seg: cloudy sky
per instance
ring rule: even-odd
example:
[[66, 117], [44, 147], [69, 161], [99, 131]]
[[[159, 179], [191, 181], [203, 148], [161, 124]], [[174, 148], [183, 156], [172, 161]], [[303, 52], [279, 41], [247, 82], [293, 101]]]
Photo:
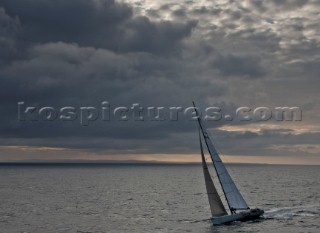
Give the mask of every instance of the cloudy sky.
[[[160, 1], [142, 0], [0, 0], [0, 160], [5, 161], [41, 159], [46, 160], [77, 159], [104, 160], [200, 161], [196, 122], [188, 120], [186, 116], [181, 116], [178, 121], [137, 121], [132, 118], [124, 122], [112, 117], [108, 122], [98, 119], [86, 126], [80, 124], [80, 107], [93, 106], [101, 110], [103, 101], [108, 101], [111, 109], [121, 106], [129, 107], [136, 103], [145, 108], [150, 106], [167, 108], [177, 106], [190, 107], [193, 99], [201, 110], [211, 106], [220, 107], [223, 113], [233, 114], [238, 107], [248, 107], [254, 109], [261, 106], [271, 108], [287, 106], [300, 108], [302, 112], [302, 121], [277, 121], [273, 119], [266, 121], [211, 121], [206, 123], [219, 151], [227, 162], [243, 162], [320, 164], [320, 127], [319, 123], [320, 105], [320, 48], [320, 2], [316, 0], [219, 0], [215, 1], [203, 0]], [[58, 118], [48, 122], [43, 117], [34, 122], [29, 118], [24, 121], [19, 120], [18, 102], [24, 102], [22, 110], [29, 106], [39, 109], [49, 106], [58, 111], [65, 106], [76, 107], [78, 116], [74, 121], [63, 121]]]

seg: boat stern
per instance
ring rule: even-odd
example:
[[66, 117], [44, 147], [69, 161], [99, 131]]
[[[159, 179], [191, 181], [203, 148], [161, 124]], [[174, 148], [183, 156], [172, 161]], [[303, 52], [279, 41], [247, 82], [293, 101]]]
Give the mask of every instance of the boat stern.
[[239, 220], [242, 221], [253, 220], [258, 218], [264, 214], [264, 211], [262, 209], [256, 208], [255, 209], [251, 209], [247, 211], [242, 212], [238, 213], [243, 217]]
[[250, 209], [250, 215], [259, 217], [263, 215], [264, 214], [264, 210], [257, 208], [253, 209]]
[[213, 224], [213, 225], [217, 225], [226, 224], [235, 221], [247, 221], [257, 219], [264, 214], [264, 211], [262, 209], [256, 208], [254, 209], [252, 209], [238, 213], [234, 214], [221, 216], [217, 217], [212, 217], [211, 220]]

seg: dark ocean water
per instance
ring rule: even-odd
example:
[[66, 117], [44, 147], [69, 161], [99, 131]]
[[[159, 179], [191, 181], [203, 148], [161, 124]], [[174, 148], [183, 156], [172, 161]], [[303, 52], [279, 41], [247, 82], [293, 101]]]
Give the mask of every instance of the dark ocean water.
[[59, 166], [0, 166], [1, 185], [0, 190], [0, 233], [17, 233], [26, 232], [30, 233], [65, 232], [96, 232], [131, 232], [193, 232], [197, 233], [208, 232], [320, 232], [320, 166], [248, 165], [229, 165], [231, 173], [244, 196], [250, 206], [263, 208], [266, 212], [263, 220], [242, 223], [237, 222], [230, 225], [214, 227], [209, 220], [210, 214], [201, 165], [183, 166], [99, 165]]

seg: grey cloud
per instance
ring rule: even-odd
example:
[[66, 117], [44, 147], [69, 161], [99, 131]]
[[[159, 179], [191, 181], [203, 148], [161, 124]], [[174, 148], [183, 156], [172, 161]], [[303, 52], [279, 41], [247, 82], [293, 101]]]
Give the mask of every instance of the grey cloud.
[[206, 14], [213, 15], [218, 15], [223, 11], [219, 8], [209, 8], [205, 6], [200, 6], [202, 7], [192, 9], [191, 13], [195, 14], [196, 15], [208, 15]]
[[310, 1], [308, 0], [271, 0], [273, 1], [265, 0], [246, 0], [246, 1], [249, 5], [253, 7], [257, 10], [261, 12], [272, 11], [288, 11], [293, 10], [297, 8], [302, 7], [308, 3]]
[[23, 36], [32, 43], [54, 41], [76, 42], [85, 45], [106, 45], [114, 43], [114, 34], [117, 33], [117, 26], [132, 17], [132, 10], [128, 6], [116, 3], [112, 0], [97, 1], [75, 0], [66, 1], [62, 0], [55, 1], [49, 0], [30, 0], [12, 1], [2, 0], [0, 4], [3, 6], [10, 15], [17, 17], [21, 20], [23, 27]]
[[290, 74], [291, 75], [300, 78], [308, 79], [310, 80], [319, 78], [320, 68], [320, 61], [311, 60], [311, 61], [306, 60], [304, 61], [298, 60], [300, 61], [295, 61], [293, 62], [288, 64], [286, 68]]
[[[64, 102], [65, 105], [68, 100], [74, 101], [77, 97], [79, 102], [91, 97], [93, 93], [104, 99], [116, 98], [118, 94], [135, 80], [139, 78], [138, 72], [135, 68], [137, 60], [143, 60], [145, 56], [137, 55], [125, 56], [116, 54], [110, 51], [91, 47], [82, 48], [76, 45], [61, 43], [51, 43], [34, 47], [29, 50], [27, 59], [16, 61], [1, 70], [0, 74], [2, 78], [1, 92], [2, 100], [8, 102], [12, 103], [22, 100], [34, 102], [41, 100], [46, 102], [54, 100], [57, 103]], [[98, 82], [100, 83], [97, 87]]]
[[218, 56], [216, 60], [213, 63], [214, 67], [218, 69], [224, 74], [230, 76], [245, 76], [251, 78], [258, 78], [265, 75], [266, 74], [266, 70], [262, 67], [260, 63], [260, 59], [256, 57], [245, 55], [241, 55], [225, 54], [227, 55], [222, 55]]
[[[187, 154], [198, 153], [199, 147], [197, 140], [196, 127], [196, 122], [187, 126], [188, 130], [183, 132], [177, 131], [169, 133], [164, 131], [156, 132], [157, 136], [148, 133], [141, 137], [131, 138], [136, 132], [131, 127], [117, 128], [119, 132], [124, 131], [128, 133], [128, 138], [121, 136], [117, 137], [116, 132], [112, 131], [116, 136], [104, 136], [105, 134], [86, 135], [88, 137], [79, 137], [75, 136], [71, 137], [56, 137], [50, 140], [46, 138], [33, 137], [29, 137], [25, 139], [9, 138], [4, 138], [0, 139], [1, 145], [12, 145], [12, 141], [17, 145], [25, 145], [26, 141], [31, 146], [63, 147], [69, 149], [80, 149], [102, 153], [110, 152], [119, 154], [123, 154], [128, 152], [133, 153], [147, 154], [156, 152], [159, 153], [182, 153]], [[276, 130], [263, 130], [259, 132], [252, 132], [248, 131], [238, 132], [233, 132], [221, 130], [211, 130], [211, 134], [218, 150], [223, 155], [237, 155], [262, 156], [268, 156], [272, 155], [283, 156], [293, 156], [291, 155], [306, 156], [308, 152], [301, 150], [286, 150], [285, 147], [292, 147], [295, 145], [309, 145], [310, 148], [318, 145], [317, 139], [320, 133], [309, 133], [295, 134], [289, 129], [284, 128]], [[162, 126], [153, 127], [149, 126], [148, 130], [159, 130]], [[168, 140], [163, 140], [164, 136]], [[170, 125], [175, 127], [175, 124]]]
[[[91, 137], [136, 138], [157, 138], [174, 132], [182, 132], [191, 130], [186, 122], [178, 123], [171, 125], [166, 122], [141, 124], [134, 122], [125, 123], [121, 122], [115, 122], [108, 124], [100, 121], [84, 128], [80, 126], [79, 120], [68, 124], [61, 122], [50, 123], [46, 122], [31, 123], [17, 122], [17, 101], [25, 101], [26, 105], [38, 107], [49, 106], [60, 108], [64, 106], [94, 106], [98, 108], [101, 101], [108, 100], [114, 107], [118, 105], [130, 106], [133, 102], [138, 102], [147, 106], [172, 106], [184, 104], [190, 106], [192, 98], [186, 98], [186, 95], [204, 97], [213, 91], [215, 96], [219, 96], [225, 92], [224, 86], [218, 85], [210, 87], [206, 81], [195, 80], [177, 72], [188, 68], [185, 64], [146, 53], [118, 54], [108, 50], [89, 47], [81, 47], [77, 45], [60, 42], [39, 45], [29, 49], [27, 59], [20, 59], [0, 70], [1, 79], [0, 93], [2, 102], [6, 109], [1, 116], [2, 122], [8, 122], [1, 126], [1, 134], [5, 137], [35, 138], [44, 137], [73, 137], [80, 134], [85, 138]], [[189, 89], [190, 84], [193, 88]]]
[[146, 17], [134, 17], [131, 8], [127, 5], [118, 3], [112, 0], [93, 1], [81, 0], [60, 1], [45, 0], [41, 1], [35, 0], [30, 0], [12, 1], [2, 0], [0, 6], [4, 7], [10, 16], [19, 18], [22, 23], [22, 38], [32, 44], [36, 43], [55, 42], [63, 41], [69, 43], [76, 43], [82, 46], [93, 46], [99, 48], [104, 48], [118, 52], [138, 51], [157, 52], [167, 52], [179, 46], [179, 42], [184, 38], [190, 35], [191, 31], [196, 25], [195, 21], [183, 23], [179, 23], [164, 21], [156, 23], [151, 21]]
[[275, 0], [271, 1], [274, 5], [279, 6], [284, 6], [288, 8], [294, 8], [301, 7], [308, 3], [309, 0]]
[[[285, 128], [281, 128], [277, 129], [266, 129], [256, 132], [247, 131], [233, 132], [228, 132], [221, 130], [214, 130], [212, 133], [217, 142], [217, 146], [220, 151], [225, 154], [232, 155], [237, 155], [241, 150], [241, 154], [252, 155], [274, 155], [283, 156], [298, 155], [302, 156], [301, 152], [302, 153], [308, 153], [299, 150], [295, 151], [288, 151], [280, 148], [283, 146], [304, 145], [304, 144], [311, 145], [317, 145], [317, 138], [320, 136], [319, 133], [304, 133], [296, 134], [293, 130]], [[230, 146], [230, 142], [232, 142], [232, 147]]]
[[185, 18], [186, 16], [186, 11], [183, 9], [176, 9], [178, 10], [174, 10], [172, 14], [174, 17], [181, 18]]
[[120, 49], [139, 51], [148, 51], [160, 53], [164, 51], [164, 47], [168, 51], [172, 51], [180, 49], [178, 42], [187, 37], [191, 34], [193, 28], [196, 26], [197, 22], [193, 20], [185, 23], [173, 23], [169, 21], [162, 21], [158, 23], [152, 23], [148, 18], [144, 17], [138, 17], [130, 21], [126, 24], [127, 26], [122, 44], [120, 45]]
[[18, 51], [16, 40], [17, 35], [20, 27], [20, 23], [18, 19], [19, 18], [13, 18], [6, 14], [5, 9], [0, 7], [0, 66], [4, 63], [6, 63], [12, 59], [16, 56], [17, 56]]
[[[99, 153], [155, 153], [193, 153], [199, 150], [196, 135], [196, 124], [184, 121], [168, 122], [96, 122], [88, 127], [80, 127], [79, 121], [66, 124], [59, 122], [17, 123], [17, 101], [25, 101], [27, 105], [60, 107], [65, 105], [98, 107], [102, 100], [108, 100], [113, 106], [122, 105], [127, 106], [135, 102], [148, 106], [190, 106], [192, 99], [200, 106], [220, 106], [231, 113], [240, 104], [255, 106], [262, 104], [269, 106], [285, 104], [294, 105], [313, 102], [309, 98], [317, 99], [316, 79], [309, 79], [317, 76], [317, 57], [319, 53], [319, 42], [317, 38], [317, 16], [306, 7], [311, 3], [296, 2], [299, 17], [286, 18], [282, 14], [295, 7], [285, 8], [289, 1], [283, 1], [275, 12], [276, 4], [265, 1], [246, 1], [257, 6], [247, 5], [243, 7], [242, 2], [207, 1], [205, 7], [196, 2], [189, 3], [179, 2], [161, 7], [162, 3], [155, 3], [149, 10], [142, 1], [136, 10], [130, 5], [107, 0], [96, 1], [74, 0], [67, 1], [33, 0], [0, 0], [0, 55], [0, 103], [0, 145], [26, 145], [62, 147], [95, 151]], [[227, 155], [240, 153], [249, 155], [281, 153], [272, 149], [272, 144], [277, 146], [293, 143], [314, 144], [319, 134], [306, 134], [296, 135], [287, 130], [252, 132], [229, 132], [213, 130], [218, 144]], [[215, 128], [227, 122], [208, 122], [208, 128]], [[316, 103], [309, 112], [317, 116]], [[243, 126], [251, 122], [229, 122]]]

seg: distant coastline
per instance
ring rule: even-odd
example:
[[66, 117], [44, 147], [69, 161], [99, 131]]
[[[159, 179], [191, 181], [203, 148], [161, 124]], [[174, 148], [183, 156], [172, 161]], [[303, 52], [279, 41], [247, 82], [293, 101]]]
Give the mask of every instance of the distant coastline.
[[[0, 166], [201, 166], [201, 162], [168, 162], [150, 161], [128, 160], [51, 160], [47, 161], [41, 160], [22, 160], [20, 161], [0, 161]], [[298, 164], [280, 164], [258, 163], [225, 163], [229, 165], [246, 166], [320, 166], [320, 165]]]

